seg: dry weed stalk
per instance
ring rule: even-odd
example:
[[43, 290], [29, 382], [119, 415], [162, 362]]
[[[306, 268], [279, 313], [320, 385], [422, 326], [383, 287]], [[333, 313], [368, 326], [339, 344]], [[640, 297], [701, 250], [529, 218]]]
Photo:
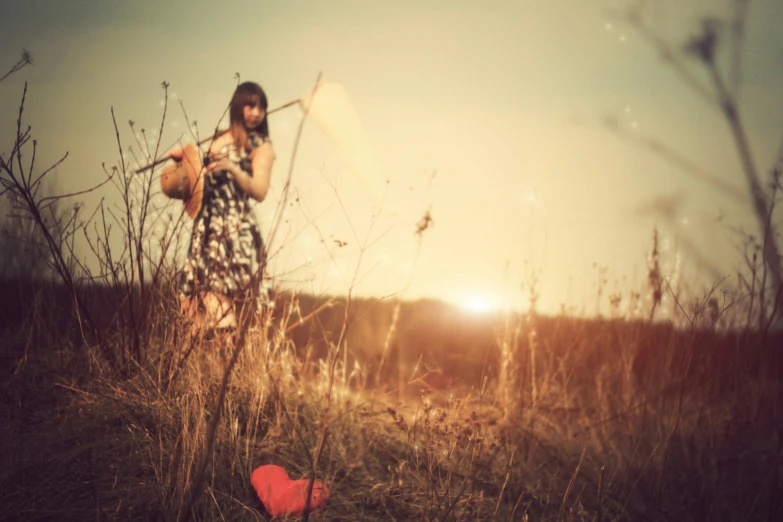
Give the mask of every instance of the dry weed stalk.
[[[783, 144], [777, 159], [769, 170], [770, 174], [769, 190], [765, 189], [755, 160], [752, 153], [747, 131], [738, 102], [739, 96], [742, 47], [748, 0], [733, 0], [733, 11], [729, 22], [711, 17], [702, 18], [700, 30], [681, 48], [686, 57], [695, 58], [704, 68], [709, 78], [709, 84], [705, 84], [689, 69], [683, 56], [648, 25], [643, 18], [646, 1], [639, 0], [618, 16], [626, 21], [658, 52], [660, 56], [702, 100], [721, 114], [731, 133], [733, 143], [739, 157], [746, 186], [747, 196], [708, 173], [658, 141], [629, 133], [620, 128], [615, 120], [607, 120], [608, 127], [619, 135], [643, 145], [655, 154], [678, 165], [683, 172], [693, 175], [729, 194], [742, 200], [749, 196], [758, 228], [762, 246], [763, 270], [762, 281], [769, 277], [773, 295], [783, 286], [783, 266], [775, 228], [772, 219], [783, 162]], [[722, 74], [718, 67], [719, 45], [724, 42], [728, 33], [730, 28], [729, 75]], [[772, 303], [778, 321], [783, 320], [783, 309]]]

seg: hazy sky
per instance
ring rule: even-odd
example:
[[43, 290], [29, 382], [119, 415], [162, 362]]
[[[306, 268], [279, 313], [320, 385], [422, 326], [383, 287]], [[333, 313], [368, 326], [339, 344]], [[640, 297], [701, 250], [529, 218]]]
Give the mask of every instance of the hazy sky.
[[[204, 134], [216, 125], [236, 85], [234, 72], [263, 86], [273, 107], [303, 95], [319, 75], [344, 85], [390, 182], [388, 200], [396, 215], [377, 218], [360, 266], [359, 294], [382, 295], [403, 290], [406, 298], [432, 296], [477, 306], [499, 304], [504, 297], [522, 301], [526, 269], [538, 272], [541, 308], [554, 311], [562, 303], [593, 311], [597, 274], [592, 265], [608, 266], [609, 291], [642, 286], [653, 226], [660, 225], [670, 270], [678, 249], [685, 277], [714, 276], [699, 263], [694, 247], [725, 275], [739, 263], [731, 226], [755, 230], [748, 205], [725, 196], [640, 147], [617, 138], [601, 122], [611, 114], [628, 133], [658, 138], [718, 177], [745, 190], [744, 180], [727, 125], [714, 110], [693, 93], [635, 30], [609, 11], [630, 1], [548, 0], [249, 1], [71, 0], [0, 1], [0, 65], [8, 70], [24, 47], [34, 54], [35, 63], [0, 84], [0, 153], [9, 151], [23, 84], [29, 83], [25, 117], [39, 143], [37, 165], [48, 165], [68, 150], [69, 158], [55, 174], [62, 190], [82, 190], [104, 179], [101, 163], [114, 164], [119, 159], [110, 110], [113, 105], [125, 149], [134, 142], [127, 123], [131, 118], [151, 133], [160, 126], [164, 80], [169, 82], [171, 98], [162, 143], [166, 147], [187, 131], [178, 99]], [[366, 193], [316, 126], [306, 124], [292, 176], [297, 204], [286, 209], [287, 227], [276, 236], [270, 273], [306, 291], [343, 293], [359, 257], [351, 225], [364, 238], [372, 215]], [[783, 137], [783, 1], [752, 0], [743, 59], [742, 110], [759, 170], [768, 171]], [[700, 14], [727, 14], [728, 0], [658, 0], [650, 2], [645, 19], [676, 45], [696, 31]], [[277, 154], [271, 197], [256, 207], [267, 234], [290, 163], [300, 109], [293, 107], [270, 116], [270, 130]], [[415, 225], [429, 207], [434, 221], [416, 254]], [[117, 203], [116, 190], [107, 187], [85, 201], [89, 208], [103, 198]], [[650, 210], [674, 204], [673, 221]], [[691, 63], [695, 75], [706, 80], [697, 64]], [[349, 243], [339, 249], [333, 239]]]

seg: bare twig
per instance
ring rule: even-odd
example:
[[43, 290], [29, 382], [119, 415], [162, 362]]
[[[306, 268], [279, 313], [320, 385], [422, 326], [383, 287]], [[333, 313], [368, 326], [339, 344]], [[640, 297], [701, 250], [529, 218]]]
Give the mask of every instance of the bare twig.
[[9, 71], [4, 75], [0, 78], [0, 82], [4, 80], [11, 75], [17, 72], [27, 65], [33, 65], [33, 61], [32, 56], [27, 50], [23, 48], [21, 55], [21, 57], [17, 63], [13, 65]]

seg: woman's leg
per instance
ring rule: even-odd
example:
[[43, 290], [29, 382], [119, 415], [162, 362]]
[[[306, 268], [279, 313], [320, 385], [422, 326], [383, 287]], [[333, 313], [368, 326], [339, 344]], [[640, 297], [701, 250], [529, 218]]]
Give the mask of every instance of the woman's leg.
[[204, 330], [206, 325], [206, 320], [204, 312], [200, 310], [201, 300], [199, 297], [191, 297], [181, 293], [179, 296], [181, 311], [190, 327], [191, 333], [195, 335]]
[[205, 295], [203, 300], [206, 311], [206, 320], [209, 326], [213, 328], [231, 328], [236, 327], [236, 318], [232, 301], [226, 296], [214, 292], [210, 292]]

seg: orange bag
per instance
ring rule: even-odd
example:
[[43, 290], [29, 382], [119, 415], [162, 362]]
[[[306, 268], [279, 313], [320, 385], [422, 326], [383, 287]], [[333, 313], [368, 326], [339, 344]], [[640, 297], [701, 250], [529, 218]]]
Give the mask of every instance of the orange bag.
[[160, 175], [161, 191], [170, 198], [183, 200], [188, 215], [193, 219], [197, 216], [201, 206], [204, 187], [203, 177], [204, 173], [203, 166], [198, 147], [194, 144], [188, 144], [183, 149], [183, 156], [181, 160], [165, 167]]

